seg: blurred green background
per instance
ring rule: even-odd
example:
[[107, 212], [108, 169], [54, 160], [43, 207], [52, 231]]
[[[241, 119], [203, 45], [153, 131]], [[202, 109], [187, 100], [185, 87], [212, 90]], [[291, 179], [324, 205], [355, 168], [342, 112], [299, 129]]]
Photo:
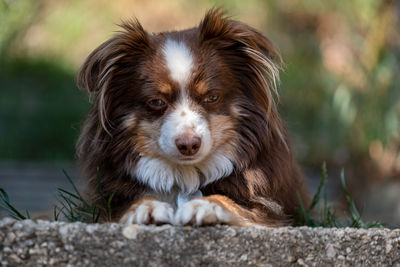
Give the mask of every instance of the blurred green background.
[[178, 0], [169, 1], [155, 0], [117, 0], [113, 1], [97, 0], [0, 0], [0, 161], [15, 162], [69, 162], [74, 160], [74, 145], [82, 122], [89, 106], [88, 97], [77, 89], [74, 79], [78, 69], [87, 55], [116, 31], [121, 20], [136, 16], [148, 32], [182, 29], [197, 25], [206, 11], [213, 6], [222, 6], [232, 17], [259, 29], [274, 41], [285, 61], [285, 67], [281, 74], [280, 99], [280, 109], [291, 131], [297, 158], [308, 172], [317, 173], [322, 162], [326, 161], [331, 172], [345, 168], [351, 186], [359, 195], [377, 185], [392, 181], [400, 181], [400, 40], [399, 1], [371, 0], [341, 0], [331, 1], [309, 0], [192, 1]]

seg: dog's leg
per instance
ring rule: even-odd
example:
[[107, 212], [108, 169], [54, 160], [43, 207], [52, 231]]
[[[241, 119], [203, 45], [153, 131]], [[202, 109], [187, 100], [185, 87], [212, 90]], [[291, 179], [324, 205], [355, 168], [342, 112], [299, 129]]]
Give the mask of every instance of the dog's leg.
[[227, 197], [222, 195], [212, 195], [210, 196], [194, 199], [184, 204], [176, 211], [175, 218], [175, 224], [180, 225], [192, 224], [200, 226], [201, 225], [224, 224], [235, 226], [250, 226], [255, 225], [250, 218], [252, 217], [251, 212], [243, 208]]
[[165, 202], [158, 201], [156, 198], [147, 196], [140, 199], [130, 206], [130, 207], [124, 214], [119, 221], [120, 223], [127, 224], [162, 224], [173, 223], [174, 215], [174, 211], [171, 205]]

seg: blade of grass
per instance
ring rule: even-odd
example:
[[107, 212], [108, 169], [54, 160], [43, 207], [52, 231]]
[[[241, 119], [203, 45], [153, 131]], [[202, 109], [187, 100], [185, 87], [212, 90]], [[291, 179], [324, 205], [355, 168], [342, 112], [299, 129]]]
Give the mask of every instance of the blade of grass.
[[108, 220], [111, 221], [111, 203], [113, 198], [115, 194], [115, 192], [113, 192], [109, 197], [107, 202], [107, 206], [106, 211]]
[[60, 197], [64, 199], [64, 201], [69, 205], [67, 206], [71, 207], [72, 210], [74, 208], [72, 207], [77, 207], [78, 205], [69, 198], [61, 194]]
[[65, 170], [64, 168], [63, 170], [62, 170], [64, 174], [73, 188], [77, 196], [79, 197], [80, 201], [82, 201], [83, 204], [89, 206], [89, 205], [86, 201], [81, 195], [79, 191], [71, 178]]
[[80, 197], [79, 196], [68, 191], [60, 188], [57, 188], [58, 191], [66, 194], [76, 199], [80, 200]]
[[28, 212], [26, 217], [23, 215], [10, 203], [8, 194], [6, 192], [3, 188], [0, 188], [0, 197], [3, 202], [6, 206], [5, 208], [3, 204], [2, 207], [10, 213], [10, 215], [14, 215], [18, 220], [22, 220], [29, 219], [30, 217]]
[[299, 192], [295, 192], [297, 193], [297, 197], [299, 201], [300, 207], [299, 214], [299, 218], [300, 222], [298, 223], [310, 226], [314, 224], [312, 217], [310, 215], [306, 209], [305, 210], [304, 204], [302, 200]]
[[322, 191], [325, 185], [326, 180], [327, 176], [327, 174], [326, 163], [324, 162], [322, 166], [322, 177], [319, 184], [318, 189], [316, 193], [313, 197], [312, 201], [309, 208], [309, 211], [312, 211], [317, 203], [319, 203]]
[[72, 186], [75, 192], [79, 197], [80, 195], [79, 191], [73, 182], [71, 178], [68, 174], [65, 169], [62, 169], [62, 170], [64, 174], [68, 180], [69, 182]]
[[342, 170], [340, 175], [342, 187], [345, 194], [345, 197], [348, 203], [350, 211], [350, 225], [353, 227], [365, 227], [366, 225], [362, 222], [361, 218], [362, 216], [362, 212], [360, 213], [357, 208], [354, 202], [348, 189], [345, 181], [344, 170]]
[[9, 203], [10, 202], [9, 197], [5, 190], [2, 188], [0, 188], [0, 193], [3, 200], [4, 201]]

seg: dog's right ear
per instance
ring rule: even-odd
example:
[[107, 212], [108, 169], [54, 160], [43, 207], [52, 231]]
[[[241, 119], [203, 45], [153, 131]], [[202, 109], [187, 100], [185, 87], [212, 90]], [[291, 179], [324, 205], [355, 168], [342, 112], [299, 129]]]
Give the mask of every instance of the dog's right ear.
[[150, 48], [149, 35], [143, 28], [139, 22], [136, 20], [125, 22], [120, 25], [122, 29], [118, 34], [102, 44], [90, 54], [82, 66], [77, 77], [77, 84], [80, 89], [85, 90], [90, 93], [102, 91], [102, 94], [104, 94], [119, 66], [123, 66], [125, 62], [136, 62], [138, 56], [143, 55], [145, 51]]

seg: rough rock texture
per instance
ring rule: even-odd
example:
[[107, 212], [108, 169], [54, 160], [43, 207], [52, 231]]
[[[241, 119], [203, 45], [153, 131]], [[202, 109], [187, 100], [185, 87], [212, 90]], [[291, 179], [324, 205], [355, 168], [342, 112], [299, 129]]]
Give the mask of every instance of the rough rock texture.
[[117, 224], [92, 224], [39, 221], [17, 221], [10, 219], [0, 220], [0, 264], [4, 266], [24, 265], [31, 266], [51, 265], [62, 266], [118, 266], [122, 265], [145, 266], [284, 266], [292, 265], [323, 266], [346, 266], [350, 265], [361, 266], [400, 266], [400, 230], [378, 229], [365, 230], [361, 229], [332, 229], [300, 227], [271, 228], [263, 227], [242, 228], [221, 226], [194, 228], [190, 227], [160, 226], [144, 226], [132, 225], [127, 227]]

